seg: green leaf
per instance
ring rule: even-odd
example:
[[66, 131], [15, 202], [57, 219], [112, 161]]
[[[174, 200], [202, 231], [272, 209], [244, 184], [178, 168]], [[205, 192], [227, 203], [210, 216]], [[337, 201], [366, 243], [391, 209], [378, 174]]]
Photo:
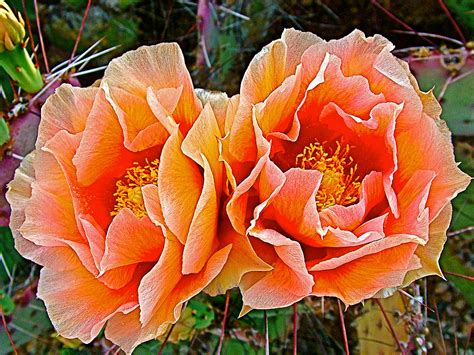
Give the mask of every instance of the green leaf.
[[[451, 246], [447, 246], [444, 251], [441, 258], [440, 262], [443, 270], [463, 275], [470, 276], [474, 277], [474, 270], [465, 264], [453, 251]], [[471, 307], [474, 307], [474, 282], [463, 278], [449, 275], [446, 275], [447, 279], [462, 293], [464, 297]]]
[[[52, 330], [52, 326], [47, 314], [43, 303], [39, 300], [34, 300], [27, 306], [23, 308], [17, 307], [10, 316], [11, 320], [8, 325], [11, 334], [16, 347], [19, 347], [27, 343], [30, 343], [32, 348], [31, 352], [35, 353], [36, 342], [40, 342], [39, 337]], [[12, 351], [7, 335], [3, 329], [0, 332], [0, 354], [10, 354]]]
[[12, 234], [10, 228], [6, 227], [0, 227], [0, 258], [3, 258], [0, 261], [0, 285], [5, 284], [9, 282], [12, 271], [16, 264], [23, 260], [14, 247], [14, 243]]
[[13, 311], [15, 309], [15, 305], [13, 299], [6, 294], [2, 291], [0, 289], [0, 308], [2, 312], [6, 315], [10, 315]]
[[189, 306], [193, 311], [193, 315], [196, 321], [195, 325], [195, 329], [204, 329], [209, 327], [213, 322], [215, 318], [214, 312], [211, 306], [207, 304], [194, 300], [189, 301]]
[[0, 146], [6, 143], [10, 140], [10, 133], [9, 128], [6, 122], [3, 118], [0, 118]]
[[[452, 83], [447, 86], [442, 101], [442, 112], [441, 116], [447, 123], [450, 129], [455, 135], [470, 136], [474, 135], [474, 113], [473, 109], [474, 103], [474, 97], [470, 88], [474, 88], [474, 75], [472, 71], [474, 68], [474, 60], [468, 59], [460, 71], [458, 77], [461, 79], [455, 79]], [[451, 74], [451, 72], [443, 67], [438, 56], [418, 61], [413, 61], [409, 62], [410, 67], [418, 81], [420, 87], [424, 92], [434, 88], [434, 95], [438, 98], [442, 90]]]

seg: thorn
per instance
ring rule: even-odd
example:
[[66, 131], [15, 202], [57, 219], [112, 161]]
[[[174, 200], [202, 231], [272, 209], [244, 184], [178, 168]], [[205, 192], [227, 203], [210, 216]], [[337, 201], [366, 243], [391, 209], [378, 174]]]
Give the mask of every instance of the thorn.
[[474, 281], [474, 277], [460, 274], [447, 271], [442, 271], [446, 274], [458, 277], [463, 278], [470, 281]]

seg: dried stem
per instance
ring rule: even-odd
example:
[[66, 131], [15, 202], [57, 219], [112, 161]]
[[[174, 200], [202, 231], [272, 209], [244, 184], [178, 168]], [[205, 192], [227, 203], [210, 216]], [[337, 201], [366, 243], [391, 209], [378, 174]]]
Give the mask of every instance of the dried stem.
[[92, 0], [88, 0], [88, 3], [85, 10], [84, 17], [83, 15], [81, 26], [78, 33], [73, 50], [70, 57], [69, 62], [70, 64], [73, 59], [77, 50], [82, 34], [88, 15], [89, 11], [91, 6]]
[[39, 12], [38, 7], [37, 0], [34, 0], [34, 4], [36, 21], [39, 39], [43, 57], [44, 62], [46, 71], [48, 74], [50, 71], [46, 53], [42, 34], [40, 20]]
[[268, 311], [264, 310], [264, 325], [265, 343], [265, 355], [269, 355], [270, 353], [269, 339], [268, 322], [268, 317], [267, 312]]
[[297, 355], [297, 338], [298, 320], [297, 307], [297, 303], [294, 303], [293, 306], [293, 355]]
[[433, 301], [436, 317], [438, 325], [438, 328], [441, 339], [443, 350], [443, 354], [445, 354], [447, 353], [446, 346], [444, 339], [444, 335], [442, 329], [442, 327], [441, 323], [437, 306], [436, 300]]
[[474, 277], [460, 274], [447, 271], [442, 271], [446, 274], [462, 278], [470, 281], [474, 281]]
[[339, 299], [338, 300], [339, 315], [341, 326], [344, 343], [346, 355], [350, 355], [348, 340], [345, 326], [343, 313], [341, 303]]
[[12, 338], [9, 330], [8, 327], [5, 316], [3, 312], [3, 309], [0, 308], [0, 313], [5, 331], [7, 335], [9, 340], [12, 347], [12, 349], [15, 355], [18, 355], [14, 342]]
[[402, 354], [405, 354], [403, 347], [402, 347], [395, 331], [381, 303], [380, 300], [375, 298], [376, 299], [374, 299], [381, 311], [383, 315], [383, 316], [387, 323], [392, 336], [396, 343], [399, 350]]
[[230, 290], [228, 290], [226, 296], [225, 306], [224, 313], [221, 326], [221, 332], [219, 340], [218, 348], [217, 349], [216, 354], [219, 355], [221, 354], [222, 347], [225, 335], [226, 322], [228, 315], [228, 311], [230, 299]]

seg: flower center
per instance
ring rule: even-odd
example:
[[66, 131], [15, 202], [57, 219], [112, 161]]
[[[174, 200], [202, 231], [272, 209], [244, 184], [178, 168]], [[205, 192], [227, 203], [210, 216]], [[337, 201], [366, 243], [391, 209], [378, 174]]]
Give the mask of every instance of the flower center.
[[147, 214], [145, 207], [141, 190], [141, 187], [150, 184], [156, 184], [158, 179], [158, 172], [159, 160], [155, 159], [151, 163], [146, 159], [146, 165], [142, 166], [137, 162], [134, 162], [132, 167], [128, 168], [124, 177], [117, 181], [116, 184], [117, 189], [114, 195], [116, 201], [114, 209], [111, 213], [112, 217], [116, 215], [124, 208], [128, 208], [139, 218], [146, 216]]
[[336, 149], [328, 148], [325, 142], [321, 143], [317, 142], [311, 143], [304, 148], [303, 152], [296, 156], [296, 166], [306, 170], [317, 170], [324, 174], [316, 196], [316, 203], [319, 210], [335, 205], [341, 205], [346, 206], [354, 203], [358, 201], [361, 184], [359, 181], [359, 177], [356, 173], [358, 167], [350, 154], [350, 145], [343, 146], [339, 141], [336, 141]]

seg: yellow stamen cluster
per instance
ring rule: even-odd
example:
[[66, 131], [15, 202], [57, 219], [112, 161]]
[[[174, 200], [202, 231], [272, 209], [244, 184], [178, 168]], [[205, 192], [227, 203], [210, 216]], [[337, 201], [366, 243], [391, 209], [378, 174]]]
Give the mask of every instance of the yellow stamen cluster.
[[340, 142], [336, 140], [336, 148], [332, 149], [327, 147], [326, 143], [321, 144], [318, 142], [312, 143], [305, 147], [302, 153], [296, 156], [296, 166], [308, 170], [317, 170], [324, 174], [316, 196], [316, 203], [319, 210], [335, 205], [341, 205], [346, 206], [358, 201], [361, 183], [356, 173], [358, 167], [350, 154], [350, 145], [342, 146]]
[[111, 214], [113, 216], [117, 215], [122, 208], [128, 208], [139, 218], [146, 216], [147, 214], [145, 207], [141, 190], [141, 187], [150, 184], [156, 184], [158, 179], [158, 172], [159, 160], [155, 159], [151, 163], [146, 159], [146, 165], [142, 166], [137, 162], [134, 162], [133, 166], [127, 169], [124, 177], [116, 182], [117, 191], [113, 194], [117, 201]]

